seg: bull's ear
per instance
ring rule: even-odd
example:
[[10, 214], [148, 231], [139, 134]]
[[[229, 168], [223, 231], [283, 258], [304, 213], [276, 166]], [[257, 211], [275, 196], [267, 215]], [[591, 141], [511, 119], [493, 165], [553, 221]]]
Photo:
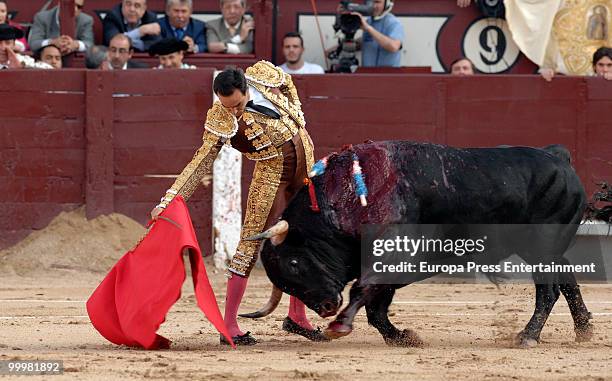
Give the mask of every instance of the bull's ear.
[[304, 236], [300, 230], [296, 228], [290, 228], [287, 235], [286, 242], [288, 244], [294, 246], [300, 246], [304, 245], [305, 241], [305, 237]]

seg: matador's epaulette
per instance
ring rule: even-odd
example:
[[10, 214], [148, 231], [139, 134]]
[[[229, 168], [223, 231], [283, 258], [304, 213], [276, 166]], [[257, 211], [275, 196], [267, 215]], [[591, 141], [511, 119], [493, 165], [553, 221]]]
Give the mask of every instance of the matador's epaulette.
[[261, 60], [246, 69], [245, 77], [249, 82], [253, 82], [267, 87], [276, 88], [280, 87], [286, 84], [286, 74], [282, 70], [282, 69], [267, 61]]
[[220, 102], [216, 101], [208, 111], [204, 128], [213, 134], [223, 138], [231, 138], [238, 132], [238, 123], [236, 117], [223, 107]]

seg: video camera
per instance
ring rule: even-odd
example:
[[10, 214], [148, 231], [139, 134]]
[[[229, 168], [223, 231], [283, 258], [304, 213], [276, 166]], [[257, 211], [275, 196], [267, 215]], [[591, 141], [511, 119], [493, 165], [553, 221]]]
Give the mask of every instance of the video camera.
[[361, 20], [359, 16], [350, 14], [350, 12], [356, 12], [360, 13], [364, 16], [371, 16], [373, 13], [373, 0], [368, 0], [363, 4], [352, 3], [349, 1], [340, 1], [340, 12], [337, 16], [334, 28], [335, 31], [341, 30], [347, 39], [352, 39], [361, 26]]
[[332, 72], [345, 72], [349, 73], [360, 64], [356, 57], [357, 44], [354, 38], [361, 25], [361, 20], [359, 16], [350, 14], [350, 12], [358, 12], [364, 16], [372, 16], [374, 8], [372, 0], [367, 0], [362, 4], [355, 3], [345, 0], [341, 0], [335, 23], [333, 27], [335, 32], [341, 31], [344, 36], [339, 38], [337, 50], [330, 53], [328, 57], [332, 62], [331, 69]]

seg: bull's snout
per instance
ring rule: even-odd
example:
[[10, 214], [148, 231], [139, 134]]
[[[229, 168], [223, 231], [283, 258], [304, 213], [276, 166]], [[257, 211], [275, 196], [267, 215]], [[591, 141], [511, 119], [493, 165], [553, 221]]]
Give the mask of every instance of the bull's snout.
[[342, 304], [342, 297], [339, 293], [335, 300], [327, 300], [321, 303], [318, 312], [321, 317], [327, 317], [334, 316], [337, 312]]

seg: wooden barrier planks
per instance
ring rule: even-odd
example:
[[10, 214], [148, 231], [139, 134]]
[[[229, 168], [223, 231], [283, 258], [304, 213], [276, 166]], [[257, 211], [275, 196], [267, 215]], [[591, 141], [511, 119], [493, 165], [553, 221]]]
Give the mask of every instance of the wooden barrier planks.
[[[0, 248], [33, 230], [42, 228], [60, 211], [87, 204], [89, 216], [116, 211], [145, 223], [150, 211], [200, 145], [205, 115], [211, 103], [212, 70], [180, 71], [107, 72], [67, 70], [63, 71], [0, 71], [0, 94], [18, 99], [0, 107], [0, 192], [6, 195], [6, 213], [0, 219]], [[318, 158], [348, 143], [356, 144], [367, 140], [400, 139], [437, 142], [460, 146], [531, 145], [564, 144], [571, 151], [575, 165], [590, 195], [599, 180], [612, 181], [612, 142], [610, 135], [612, 110], [611, 83], [597, 78], [557, 78], [550, 84], [535, 76], [480, 76], [469, 78], [429, 75], [367, 75], [296, 76], [294, 80], [300, 93], [309, 131], [315, 143]], [[200, 188], [188, 202], [203, 249], [208, 252], [211, 229], [211, 184]], [[245, 203], [254, 163], [245, 160], [242, 173], [243, 203]]]

